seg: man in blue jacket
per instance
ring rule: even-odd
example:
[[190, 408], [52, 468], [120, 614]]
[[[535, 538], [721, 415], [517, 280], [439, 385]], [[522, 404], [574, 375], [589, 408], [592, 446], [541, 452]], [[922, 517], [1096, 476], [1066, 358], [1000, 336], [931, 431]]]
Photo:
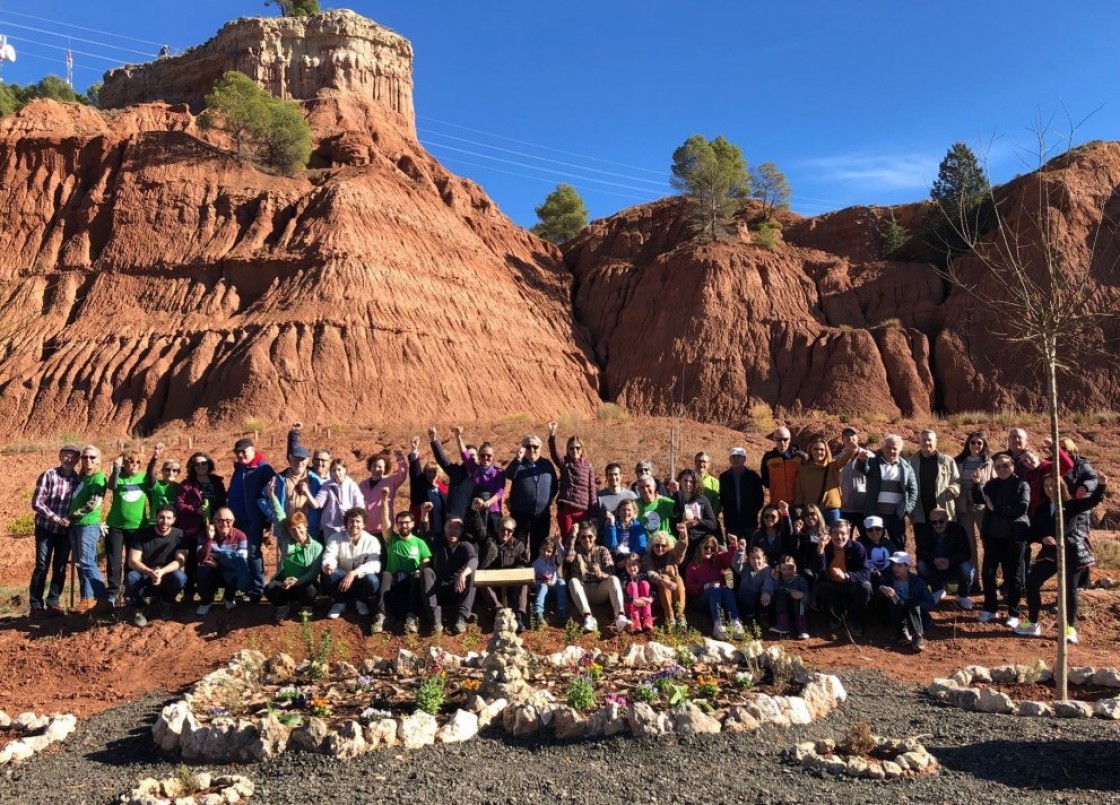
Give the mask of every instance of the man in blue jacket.
[[866, 551], [863, 545], [851, 538], [851, 525], [845, 520], [838, 520], [829, 525], [829, 539], [820, 541], [818, 548], [817, 565], [818, 578], [815, 593], [818, 604], [830, 614], [832, 628], [839, 628], [842, 621], [846, 621], [852, 636], [858, 637], [863, 634], [868, 604], [872, 596], [872, 589]]
[[257, 602], [263, 594], [264, 580], [264, 567], [262, 549], [265, 529], [271, 526], [271, 520], [260, 504], [262, 493], [266, 493], [269, 482], [276, 474], [273, 469], [255, 449], [253, 442], [245, 437], [236, 442], [233, 449], [235, 467], [228, 491], [228, 505], [234, 514], [236, 528], [244, 532], [248, 539], [250, 580], [249, 599]]

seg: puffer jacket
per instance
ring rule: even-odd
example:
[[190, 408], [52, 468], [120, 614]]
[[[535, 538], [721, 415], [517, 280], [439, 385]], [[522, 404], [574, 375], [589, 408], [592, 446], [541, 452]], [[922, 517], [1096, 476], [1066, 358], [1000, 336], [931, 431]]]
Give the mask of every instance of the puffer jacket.
[[[1076, 570], [1095, 564], [1095, 557], [1092, 551], [1090, 541], [1091, 511], [1104, 497], [1105, 487], [1098, 483], [1093, 491], [1087, 497], [1067, 500], [1062, 509], [1062, 515], [1065, 521], [1065, 529], [1064, 533], [1067, 563]], [[1032, 537], [1036, 541], [1055, 536], [1056, 524], [1050, 501], [1044, 497], [1031, 519]], [[1057, 546], [1042, 545], [1035, 562], [1057, 562]]]
[[993, 478], [981, 487], [973, 486], [972, 493], [974, 502], [988, 504], [984, 512], [981, 530], [982, 539], [1002, 540], [1011, 539], [1024, 541], [1030, 538], [1030, 522], [1028, 514], [1030, 499], [1030, 490], [1027, 482], [1015, 475], [1010, 475], [1007, 479]]
[[560, 477], [556, 502], [578, 510], [591, 511], [597, 502], [597, 494], [594, 470], [591, 462], [587, 458], [573, 459], [566, 455], [561, 456], [557, 450], [557, 442], [555, 436], [550, 435], [548, 439], [549, 448], [553, 462], [560, 469]]
[[[806, 454], [798, 448], [792, 446], [784, 453], [775, 448], [764, 454], [761, 461], [760, 472], [762, 483], [769, 491], [769, 501], [774, 504], [783, 501], [793, 505], [797, 490], [797, 480], [800, 469], [809, 462]], [[757, 522], [750, 527], [756, 527]]]
[[801, 505], [817, 505], [822, 509], [840, 509], [842, 505], [840, 470], [855, 457], [856, 453], [842, 454], [834, 459], [827, 444], [825, 444], [825, 464], [815, 464], [810, 458], [802, 463], [796, 477], [795, 492], [795, 503]]

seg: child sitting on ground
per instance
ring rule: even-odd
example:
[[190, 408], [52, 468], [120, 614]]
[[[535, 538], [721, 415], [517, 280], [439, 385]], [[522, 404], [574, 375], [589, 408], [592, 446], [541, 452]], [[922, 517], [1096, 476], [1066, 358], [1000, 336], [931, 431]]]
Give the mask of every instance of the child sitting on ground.
[[739, 612], [742, 619], [756, 622], [764, 629], [766, 624], [760, 622], [764, 619], [768, 619], [775, 585], [774, 572], [767, 564], [767, 557], [763, 547], [757, 545], [747, 551], [740, 550], [736, 555], [733, 565], [738, 581], [736, 596], [739, 607]]
[[889, 577], [890, 556], [901, 549], [886, 532], [882, 518], [877, 516], [869, 516], [864, 521], [865, 536], [859, 537], [858, 541], [864, 546], [868, 557], [867, 564], [870, 571], [870, 580], [873, 592], [878, 590], [883, 581]]
[[534, 585], [534, 615], [538, 623], [544, 623], [546, 601], [550, 593], [555, 594], [557, 614], [561, 624], [566, 623], [568, 618], [568, 608], [567, 585], [560, 572], [563, 556], [558, 550], [558, 542], [551, 538], [542, 543], [538, 557], [533, 564], [535, 578]]
[[775, 582], [773, 600], [776, 618], [775, 625], [769, 628], [771, 632], [781, 635], [790, 634], [791, 619], [799, 640], [805, 640], [809, 638], [807, 622], [807, 614], [810, 590], [808, 582], [805, 577], [799, 574], [796, 562], [792, 556], [786, 555], [781, 558], [778, 565], [778, 577]]
[[653, 629], [652, 604], [653, 600], [648, 574], [643, 571], [641, 557], [631, 552], [624, 557], [620, 574], [619, 574], [624, 593], [627, 616], [632, 621], [631, 628], [634, 634]]

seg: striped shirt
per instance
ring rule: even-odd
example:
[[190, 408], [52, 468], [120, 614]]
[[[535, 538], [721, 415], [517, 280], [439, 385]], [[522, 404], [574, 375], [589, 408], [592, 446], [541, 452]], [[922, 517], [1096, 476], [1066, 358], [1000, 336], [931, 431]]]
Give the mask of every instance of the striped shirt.
[[904, 490], [903, 482], [904, 478], [901, 462], [890, 463], [883, 461], [880, 466], [881, 472], [881, 484], [877, 502], [877, 512], [881, 515], [896, 513], [898, 504], [903, 500]]
[[39, 475], [32, 500], [35, 526], [59, 535], [68, 531], [62, 521], [68, 517], [72, 499], [78, 484], [78, 477], [76, 473], [64, 474], [57, 468], [52, 468]]

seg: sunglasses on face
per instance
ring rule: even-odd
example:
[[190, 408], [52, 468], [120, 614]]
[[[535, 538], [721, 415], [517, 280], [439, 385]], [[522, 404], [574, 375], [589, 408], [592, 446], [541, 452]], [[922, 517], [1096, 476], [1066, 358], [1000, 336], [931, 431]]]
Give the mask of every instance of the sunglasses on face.
[[181, 471], [179, 467], [164, 467], [162, 472], [173, 474], [179, 474]]
[[99, 459], [99, 456], [95, 455], [82, 455], [80, 460], [91, 461], [95, 461]]
[[932, 525], [936, 526], [939, 525], [943, 525], [947, 524], [947, 519], [931, 519], [930, 521]]

